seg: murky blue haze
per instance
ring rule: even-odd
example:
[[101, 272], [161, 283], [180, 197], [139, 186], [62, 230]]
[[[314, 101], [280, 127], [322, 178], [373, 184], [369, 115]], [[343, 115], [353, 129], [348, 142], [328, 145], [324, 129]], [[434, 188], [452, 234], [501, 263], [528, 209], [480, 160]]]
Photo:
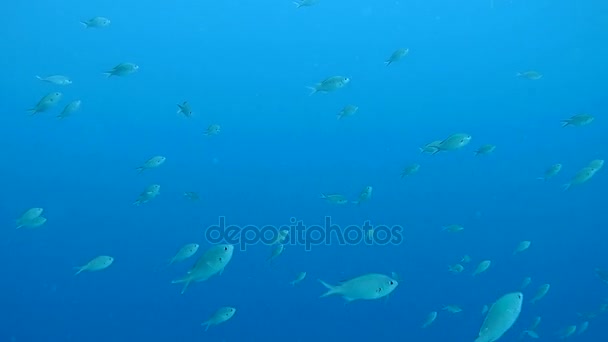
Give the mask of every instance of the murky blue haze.
[[[604, 169], [587, 183], [563, 193], [561, 186], [592, 160], [608, 158], [607, 115], [608, 3], [603, 1], [496, 0], [492, 9], [488, 0], [321, 1], [314, 7], [296, 9], [289, 0], [223, 1], [111, 1], [7, 1], [0, 24], [0, 99], [1, 240], [0, 341], [24, 342], [37, 341], [473, 341], [483, 321], [481, 307], [518, 288], [525, 275], [533, 278], [519, 320], [502, 340], [514, 341], [536, 315], [541, 315], [540, 341], [556, 341], [556, 330], [583, 322], [576, 313], [596, 310], [605, 300], [608, 288], [593, 274], [596, 267], [608, 268], [606, 195], [608, 178]], [[194, 285], [184, 294], [170, 281], [184, 275], [195, 259], [168, 269], [159, 269], [184, 243], [197, 242], [206, 250], [205, 231], [223, 215], [230, 224], [283, 225], [293, 217], [308, 225], [322, 223], [326, 215], [343, 227], [350, 224], [403, 225], [403, 242], [397, 245], [320, 245], [309, 250], [290, 244], [272, 266], [265, 262], [272, 248], [261, 243], [237, 252], [222, 275]], [[333, 283], [369, 272], [400, 274], [400, 286], [386, 299], [345, 304], [340, 297], [317, 298], [326, 290], [316, 279]], [[472, 134], [472, 142], [460, 150], [430, 155], [420, 153], [419, 147], [457, 132]], [[361, 205], [333, 206], [318, 198], [321, 193], [341, 193], [354, 200], [365, 186], [373, 186], [373, 199]], [[14, 220], [29, 207], [44, 207], [48, 222], [38, 229], [14, 229]], [[335, 74], [350, 77], [351, 83], [335, 92], [310, 96], [307, 87]], [[73, 276], [73, 268], [105, 253], [117, 260], [106, 270]], [[607, 341], [607, 319], [603, 314], [591, 321], [588, 332], [571, 338], [582, 341]], [[219, 306], [236, 306], [235, 318], [206, 332], [200, 326]], [[25, 111], [50, 91], [61, 91], [64, 99], [52, 110], [32, 116]], [[106, 79], [102, 73], [123, 61], [140, 65], [137, 74]], [[597, 117], [589, 126], [561, 128], [560, 121], [578, 113], [589, 113]], [[161, 195], [140, 207], [131, 205], [146, 186], [154, 183], [161, 184]], [[165, 165], [138, 175], [134, 169], [155, 154], [168, 157]], [[58, 87], [35, 79], [35, 75], [67, 74], [74, 84]], [[55, 118], [66, 103], [81, 98], [82, 109], [63, 121]], [[86, 30], [79, 22], [97, 16], [111, 18], [110, 27]], [[472, 259], [461, 275], [451, 275], [446, 269], [467, 253]], [[563, 171], [546, 183], [536, 180], [553, 163], [563, 163]], [[553, 285], [546, 298], [531, 306], [528, 301], [543, 282]], [[397, 48], [410, 48], [406, 58], [387, 67], [383, 63]], [[360, 106], [356, 115], [336, 121], [336, 115], [346, 103]], [[494, 262], [487, 272], [473, 279], [471, 272], [483, 258]], [[474, 150], [485, 143], [498, 145], [493, 155], [474, 157]], [[190, 102], [195, 114], [189, 119], [176, 113], [178, 102]], [[412, 162], [421, 164], [419, 173], [401, 180], [400, 171]], [[515, 76], [525, 70], [538, 70], [544, 77], [532, 82]], [[521, 239], [533, 241], [530, 249], [515, 257], [511, 254]], [[439, 310], [437, 321], [427, 329], [420, 328], [426, 314]], [[221, 134], [209, 138], [202, 134], [210, 124], [221, 124]], [[294, 288], [288, 284], [299, 271], [308, 271], [308, 278]], [[466, 228], [460, 233], [441, 232], [441, 226], [458, 223]], [[465, 311], [453, 315], [441, 310], [445, 304], [459, 304]], [[184, 191], [198, 191], [200, 201], [187, 201]]]

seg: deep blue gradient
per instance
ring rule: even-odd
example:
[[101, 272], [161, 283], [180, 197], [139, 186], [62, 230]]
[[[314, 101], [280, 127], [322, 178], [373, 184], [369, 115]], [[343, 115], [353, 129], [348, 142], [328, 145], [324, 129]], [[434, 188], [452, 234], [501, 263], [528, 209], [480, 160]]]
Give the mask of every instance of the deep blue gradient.
[[[542, 315], [541, 341], [556, 340], [555, 331], [582, 321], [575, 313], [596, 310], [607, 296], [607, 287], [594, 276], [594, 267], [608, 268], [606, 198], [608, 177], [603, 169], [588, 183], [563, 193], [560, 186], [593, 159], [607, 159], [608, 1], [496, 0], [492, 9], [489, 0], [319, 1], [318, 6], [297, 9], [289, 0], [223, 1], [141, 1], [19, 0], [4, 4], [0, 24], [0, 113], [0, 200], [0, 256], [3, 264], [0, 291], [0, 341], [377, 341], [474, 341], [482, 322], [481, 307], [518, 288], [525, 275], [533, 278], [520, 319], [503, 340], [514, 341], [535, 315]], [[271, 248], [260, 244], [237, 252], [222, 275], [192, 286], [184, 296], [172, 281], [185, 273], [194, 259], [166, 270], [160, 267], [185, 243], [198, 242], [207, 250], [204, 233], [222, 215], [232, 224], [282, 225], [294, 217], [308, 224], [320, 224], [327, 215], [340, 225], [371, 223], [404, 226], [404, 242], [396, 246], [318, 246], [309, 251], [290, 245], [272, 267], [265, 262]], [[316, 279], [333, 283], [369, 272], [387, 273], [397, 271], [403, 279], [389, 299], [345, 304], [339, 297], [317, 298], [326, 290]], [[474, 136], [470, 145], [461, 150], [432, 156], [420, 154], [418, 147], [460, 131]], [[333, 206], [319, 199], [320, 193], [342, 193], [354, 200], [365, 186], [374, 186], [373, 200], [360, 206]], [[38, 230], [14, 230], [14, 220], [29, 207], [43, 207], [49, 222]], [[353, 78], [350, 84], [334, 93], [309, 95], [308, 87], [334, 74]], [[103, 253], [117, 259], [108, 270], [73, 277], [73, 268]], [[30, 117], [26, 111], [51, 90], [65, 94], [58, 108]], [[236, 306], [233, 320], [204, 332], [200, 324], [220, 306]], [[584, 341], [608, 341], [608, 320], [603, 315], [592, 321]], [[135, 62], [141, 69], [131, 76], [106, 79], [101, 73], [122, 62]], [[161, 196], [137, 208], [131, 203], [151, 183], [161, 184]], [[561, 128], [560, 120], [585, 112], [597, 117], [590, 126]], [[134, 169], [155, 154], [168, 157], [164, 166], [138, 175]], [[75, 83], [61, 88], [34, 79], [51, 74], [67, 74]], [[78, 21], [104, 15], [113, 21], [107, 29], [85, 29]], [[81, 98], [82, 110], [61, 122], [55, 118], [66, 103]], [[452, 275], [446, 269], [467, 253], [474, 259], [462, 275]], [[545, 183], [536, 180], [549, 165], [560, 162], [565, 166], [557, 177]], [[553, 285], [547, 297], [533, 306], [527, 302], [542, 283]], [[386, 67], [383, 62], [396, 48], [410, 48], [405, 59]], [[357, 115], [338, 121], [335, 116], [346, 103], [360, 106]], [[494, 262], [488, 272], [475, 278], [470, 276], [476, 264], [485, 258]], [[176, 114], [176, 104], [188, 100], [195, 113], [191, 119]], [[475, 158], [473, 151], [487, 142], [498, 146], [494, 154]], [[537, 70], [545, 76], [536, 82], [514, 76], [524, 70]], [[420, 173], [401, 180], [403, 166], [420, 162]], [[425, 331], [419, 327], [432, 310], [440, 311], [436, 323]], [[531, 249], [515, 257], [511, 254], [520, 240], [532, 240]], [[441, 226], [458, 223], [466, 227], [461, 234], [442, 233]], [[288, 284], [299, 271], [308, 271], [308, 278], [294, 289]], [[204, 137], [206, 126], [216, 123], [223, 127], [219, 136]], [[202, 199], [194, 203], [183, 198], [183, 191], [197, 191]], [[451, 303], [465, 310], [454, 316], [440, 309]]]

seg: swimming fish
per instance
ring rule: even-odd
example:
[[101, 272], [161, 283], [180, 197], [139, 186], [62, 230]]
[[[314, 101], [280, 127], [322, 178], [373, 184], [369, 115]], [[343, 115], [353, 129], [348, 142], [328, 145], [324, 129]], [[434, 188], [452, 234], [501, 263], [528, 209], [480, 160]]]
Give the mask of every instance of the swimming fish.
[[348, 303], [357, 300], [372, 300], [381, 298], [387, 296], [395, 290], [398, 285], [397, 281], [385, 275], [372, 273], [364, 275], [342, 282], [338, 285], [333, 286], [321, 280], [318, 281], [329, 290], [321, 296], [321, 298], [333, 295], [341, 295]]
[[78, 271], [73, 275], [78, 275], [83, 272], [88, 271], [86, 272], [91, 272], [100, 271], [105, 269], [114, 263], [114, 258], [110, 256], [98, 256], [93, 259], [84, 265], [79, 267], [74, 268]]
[[523, 294], [520, 292], [513, 292], [505, 295], [498, 299], [490, 308], [486, 316], [479, 332], [479, 335], [475, 342], [494, 342], [501, 338], [514, 324], [517, 320], [521, 312], [523, 300]]

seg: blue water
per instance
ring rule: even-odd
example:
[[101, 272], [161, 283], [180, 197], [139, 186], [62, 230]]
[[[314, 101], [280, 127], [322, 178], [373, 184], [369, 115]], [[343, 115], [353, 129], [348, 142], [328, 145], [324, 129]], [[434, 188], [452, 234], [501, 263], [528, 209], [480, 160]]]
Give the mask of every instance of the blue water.
[[[488, 1], [321, 1], [314, 7], [296, 9], [290, 1], [142, 1], [102, 2], [37, 0], [5, 3], [0, 23], [1, 99], [0, 129], [2, 202], [0, 207], [2, 276], [0, 287], [0, 341], [354, 341], [377, 340], [420, 341], [473, 341], [482, 323], [481, 307], [518, 288], [525, 275], [534, 280], [524, 294], [528, 300], [543, 282], [553, 285], [548, 295], [534, 306], [525, 301], [520, 319], [503, 340], [515, 340], [537, 314], [544, 318], [538, 330], [542, 341], [556, 340], [555, 331], [582, 321], [575, 313], [596, 310], [608, 293], [592, 270], [607, 266], [605, 197], [608, 180], [604, 169], [587, 183], [563, 193], [560, 186], [591, 160], [608, 158], [606, 107], [608, 3], [602, 1], [496, 0], [493, 9]], [[340, 225], [371, 223], [404, 226], [404, 241], [398, 245], [315, 246], [309, 251], [291, 244], [271, 267], [265, 262], [271, 247], [259, 244], [237, 252], [222, 275], [192, 286], [183, 296], [171, 281], [185, 274], [195, 259], [168, 269], [159, 269], [184, 243], [197, 242], [207, 250], [204, 231], [224, 215], [231, 224], [283, 225], [293, 217], [307, 224], [320, 224], [327, 215]], [[388, 299], [347, 304], [339, 297], [318, 298], [325, 290], [317, 278], [333, 283], [369, 272], [388, 273], [395, 271], [403, 279]], [[457, 132], [472, 134], [474, 140], [462, 150], [431, 156], [420, 154], [418, 147]], [[367, 185], [374, 186], [373, 200], [361, 205], [333, 206], [319, 199], [320, 193], [342, 193], [354, 200]], [[48, 222], [37, 230], [14, 230], [14, 220], [29, 207], [44, 207]], [[307, 87], [333, 75], [349, 76], [352, 83], [332, 93], [310, 96]], [[73, 268], [103, 253], [117, 259], [108, 270], [73, 277]], [[64, 92], [60, 106], [32, 117], [25, 111], [51, 90]], [[235, 318], [204, 333], [201, 325], [218, 307], [227, 305], [237, 307]], [[597, 317], [578, 340], [606, 341], [606, 316]], [[129, 76], [106, 79], [101, 73], [122, 62], [136, 62], [141, 70]], [[589, 126], [560, 128], [560, 121], [578, 113], [592, 113], [597, 119]], [[138, 208], [131, 203], [151, 183], [161, 184], [161, 195]], [[62, 87], [39, 82], [34, 75], [67, 74], [75, 83]], [[137, 176], [136, 167], [155, 154], [167, 156], [166, 164]], [[86, 29], [78, 22], [96, 16], [109, 17], [113, 23], [104, 29]], [[82, 109], [62, 122], [55, 118], [66, 103], [81, 98]], [[545, 183], [536, 180], [549, 165], [560, 162], [565, 166], [557, 178]], [[451, 275], [446, 268], [468, 253], [473, 260], [462, 275]], [[386, 68], [383, 63], [395, 49], [410, 48], [410, 55]], [[191, 120], [176, 114], [176, 104], [188, 100], [195, 113]], [[487, 142], [499, 146], [491, 156], [474, 157], [473, 150]], [[472, 279], [474, 265], [485, 258], [494, 262], [488, 272]], [[359, 105], [357, 115], [338, 121], [336, 115], [344, 105]], [[514, 77], [524, 70], [538, 70], [545, 76], [536, 82]], [[420, 172], [404, 180], [399, 176], [403, 166], [420, 162]], [[426, 330], [419, 329], [425, 316], [432, 310], [440, 311], [436, 323]], [[531, 249], [513, 258], [511, 253], [520, 240], [532, 240]], [[441, 231], [441, 225], [464, 224], [465, 232], [451, 235]], [[209, 124], [220, 123], [223, 132], [211, 138], [202, 134]], [[299, 271], [308, 271], [308, 277], [294, 289], [288, 284]], [[440, 309], [451, 303], [465, 310], [453, 316]], [[197, 191], [202, 199], [193, 203], [182, 196], [184, 191]]]

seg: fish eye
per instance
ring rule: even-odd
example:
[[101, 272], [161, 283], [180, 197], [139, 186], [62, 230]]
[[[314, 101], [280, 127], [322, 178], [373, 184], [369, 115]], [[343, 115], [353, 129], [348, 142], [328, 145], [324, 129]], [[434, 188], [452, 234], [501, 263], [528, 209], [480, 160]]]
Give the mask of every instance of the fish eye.
[[390, 285], [394, 285], [394, 282], [392, 281], [390, 281]]
[[229, 249], [226, 247], [223, 249], [226, 251]]

